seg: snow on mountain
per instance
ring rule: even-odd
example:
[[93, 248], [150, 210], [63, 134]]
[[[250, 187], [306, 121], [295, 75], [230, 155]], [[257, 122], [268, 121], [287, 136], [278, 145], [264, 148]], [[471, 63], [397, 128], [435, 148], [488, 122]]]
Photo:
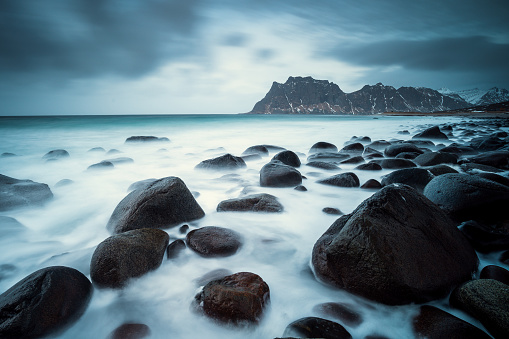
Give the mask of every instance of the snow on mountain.
[[483, 105], [497, 103], [505, 101], [509, 101], [509, 92], [505, 89], [499, 89], [496, 87], [489, 89], [481, 89], [477, 88], [458, 91], [454, 91], [447, 88], [442, 88], [438, 90], [441, 94], [446, 95], [450, 97], [454, 97], [458, 96], [473, 105]]

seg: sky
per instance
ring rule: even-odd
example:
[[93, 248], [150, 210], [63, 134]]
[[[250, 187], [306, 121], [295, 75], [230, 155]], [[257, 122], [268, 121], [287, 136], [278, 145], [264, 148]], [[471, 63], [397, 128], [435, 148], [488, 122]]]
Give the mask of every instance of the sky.
[[333, 82], [348, 93], [379, 82], [396, 87], [417, 86], [458, 90], [474, 88], [509, 88], [509, 1], [505, 0], [383, 0], [144, 0], [0, 0], [0, 115], [131, 114], [241, 113], [250, 111], [256, 102], [263, 98], [274, 81], [283, 82], [290, 76], [308, 76]]

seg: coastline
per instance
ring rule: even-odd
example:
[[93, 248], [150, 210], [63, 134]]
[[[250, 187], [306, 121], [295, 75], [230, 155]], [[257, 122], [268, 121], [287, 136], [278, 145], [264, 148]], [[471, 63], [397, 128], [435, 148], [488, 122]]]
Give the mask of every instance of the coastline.
[[457, 117], [483, 118], [502, 118], [509, 119], [509, 112], [470, 112], [466, 111], [464, 112], [431, 112], [427, 113], [419, 112], [385, 112], [380, 114], [383, 116], [428, 116]]

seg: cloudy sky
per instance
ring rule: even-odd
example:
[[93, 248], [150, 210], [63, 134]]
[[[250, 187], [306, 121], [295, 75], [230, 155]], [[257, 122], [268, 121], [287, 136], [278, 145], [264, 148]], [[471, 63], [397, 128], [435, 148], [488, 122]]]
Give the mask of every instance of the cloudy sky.
[[0, 115], [107, 114], [233, 113], [247, 112], [266, 94], [273, 81], [284, 82], [290, 76], [309, 76], [334, 82], [347, 93], [357, 90], [364, 85], [380, 82], [397, 87], [404, 86], [446, 87], [456, 90], [472, 88], [509, 87], [509, 2], [505, 0], [414, 0], [280, 0], [0, 0]]

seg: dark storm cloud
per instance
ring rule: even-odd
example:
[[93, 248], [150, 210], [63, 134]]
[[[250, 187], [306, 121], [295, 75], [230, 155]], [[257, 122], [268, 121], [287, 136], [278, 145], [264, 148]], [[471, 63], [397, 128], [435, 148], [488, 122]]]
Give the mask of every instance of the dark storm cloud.
[[41, 71], [73, 77], [88, 77], [105, 74], [115, 74], [125, 76], [137, 76], [153, 70], [165, 61], [177, 58], [192, 52], [195, 47], [193, 34], [199, 20], [197, 9], [200, 0], [174, 1], [144, 0], [126, 0], [122, 1], [102, 0], [49, 0], [38, 2], [6, 0], [0, 2], [0, 45], [3, 49], [0, 53], [0, 71], [4, 74], [27, 74]]
[[327, 54], [343, 61], [364, 66], [400, 66], [404, 68], [413, 70], [450, 71], [468, 71], [481, 72], [502, 71], [507, 75], [509, 66], [509, 44], [496, 43], [485, 37], [479, 36], [472, 37], [450, 38], [442, 38], [418, 41], [399, 40], [385, 41], [356, 45], [339, 45]]

